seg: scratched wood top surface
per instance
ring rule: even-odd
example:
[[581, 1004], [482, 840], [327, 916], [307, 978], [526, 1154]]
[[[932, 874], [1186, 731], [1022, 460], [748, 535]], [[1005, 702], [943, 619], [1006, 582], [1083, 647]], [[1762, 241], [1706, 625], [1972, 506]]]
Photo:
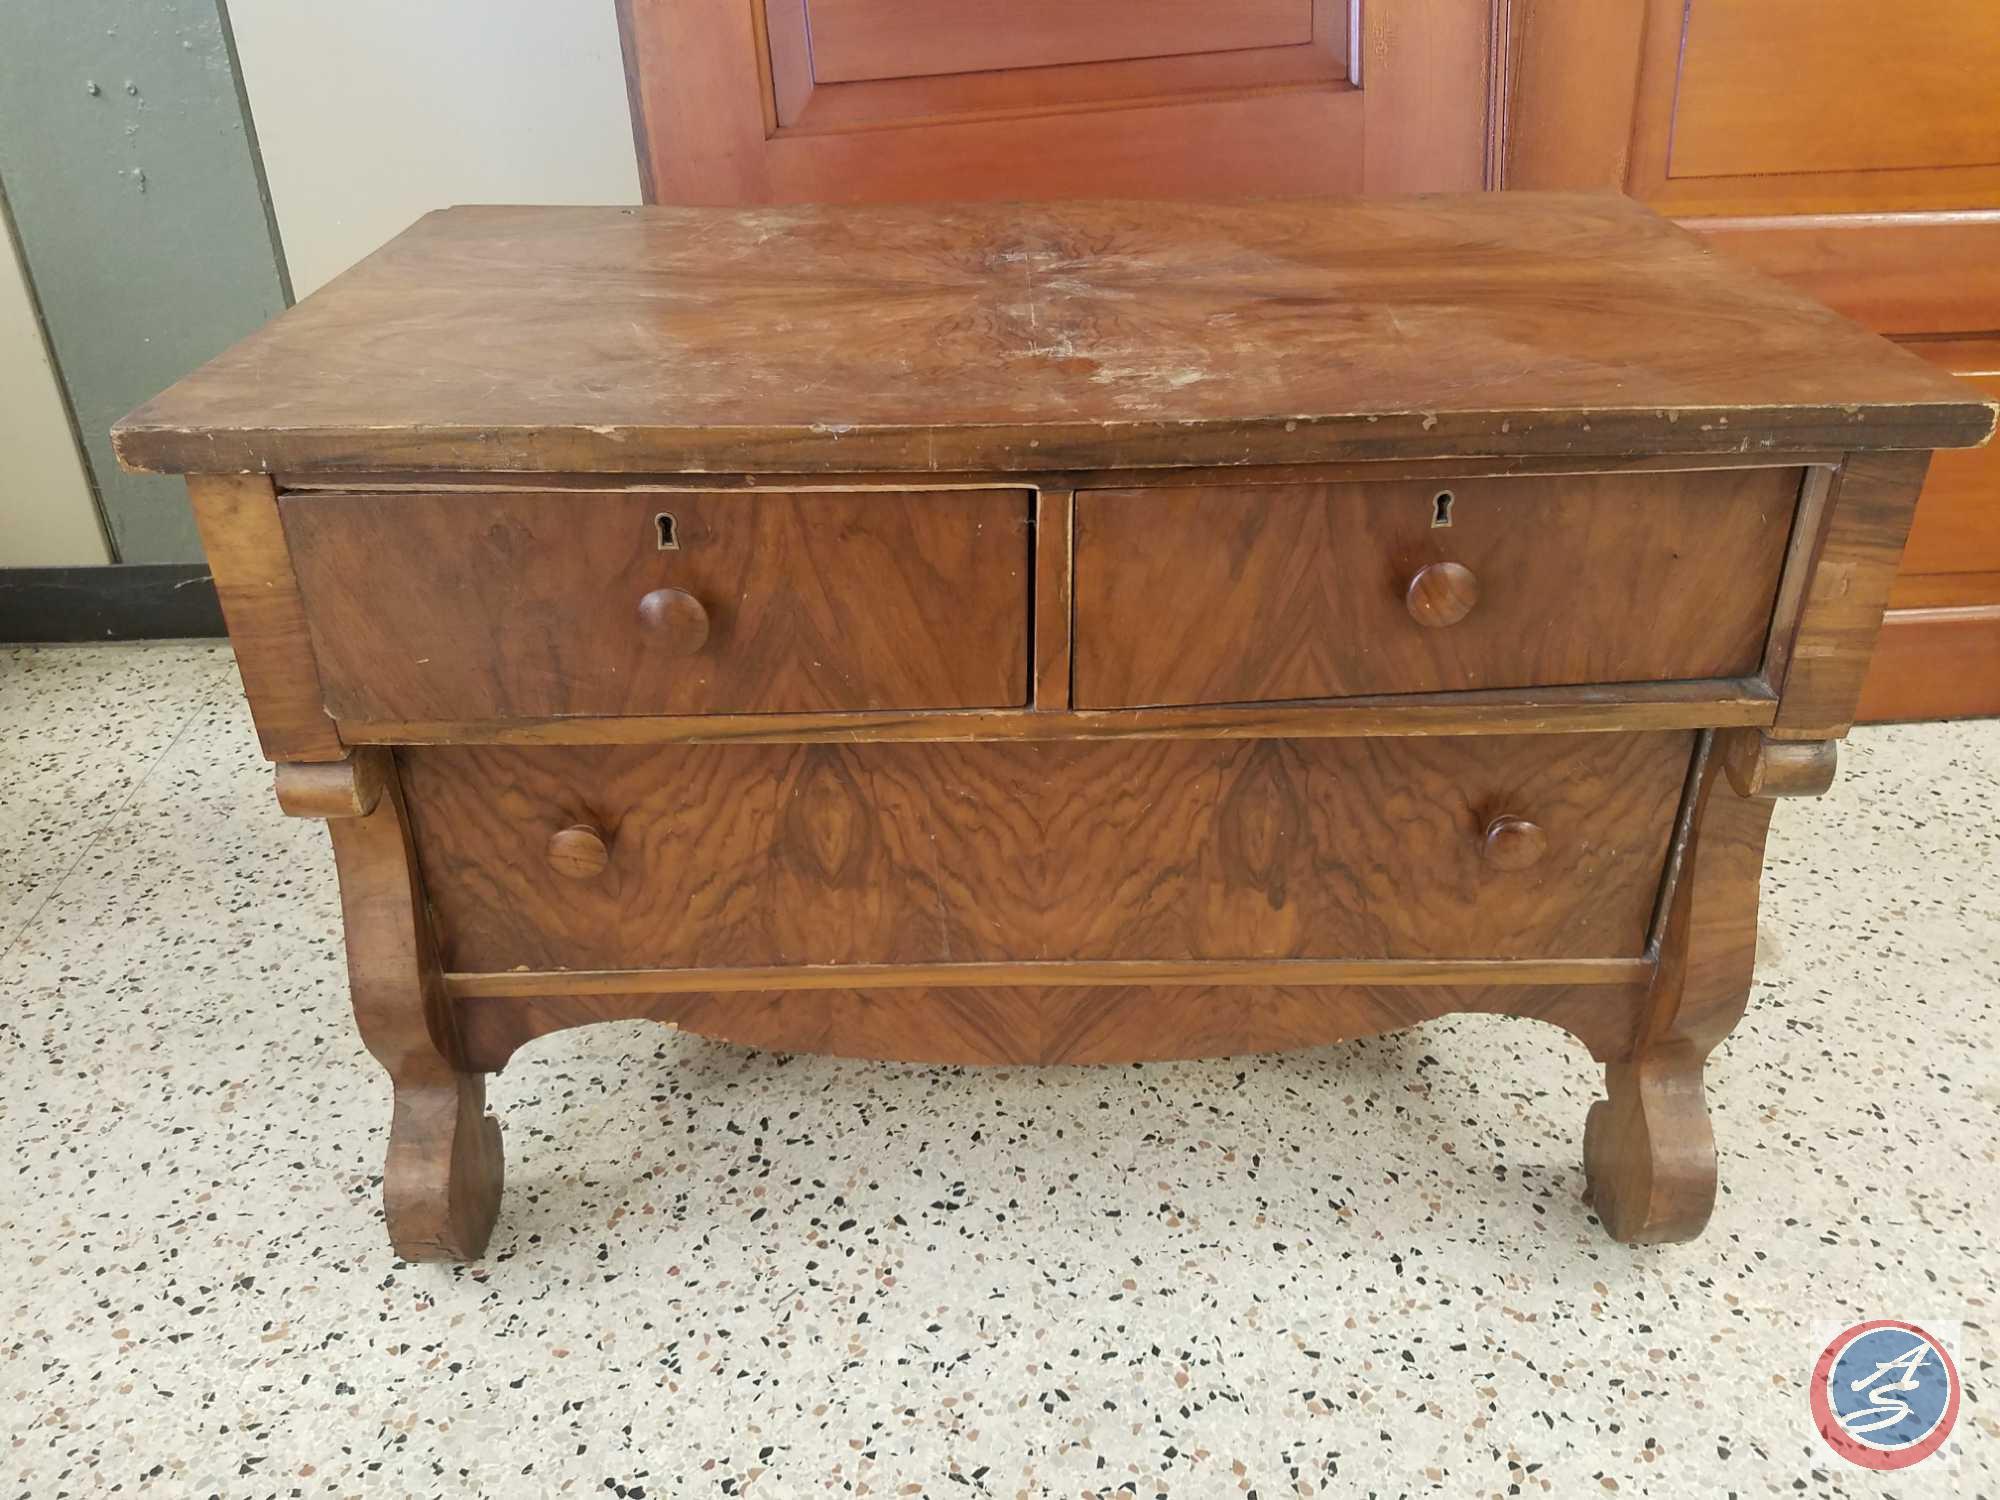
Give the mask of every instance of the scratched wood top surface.
[[117, 452], [130, 467], [187, 472], [383, 469], [655, 472], [1064, 469], [1457, 455], [1917, 448], [1978, 443], [1995, 415], [1969, 388], [1617, 196], [1509, 194], [1391, 199], [761, 209], [465, 207], [438, 212], [118, 425]]

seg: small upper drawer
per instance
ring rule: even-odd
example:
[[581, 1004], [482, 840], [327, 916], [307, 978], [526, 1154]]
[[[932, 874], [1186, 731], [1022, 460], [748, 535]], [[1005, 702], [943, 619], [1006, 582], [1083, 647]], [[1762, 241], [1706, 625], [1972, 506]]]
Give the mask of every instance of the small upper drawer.
[[1182, 705], [1742, 676], [1760, 667], [1803, 472], [1787, 469], [1092, 491], [1077, 496], [1075, 560], [1075, 701], [1082, 708]]
[[1027, 701], [1029, 494], [1014, 489], [921, 492], [564, 491], [289, 494], [280, 508], [310, 626], [328, 712], [345, 721], [430, 722], [554, 716], [941, 709], [1020, 705]]

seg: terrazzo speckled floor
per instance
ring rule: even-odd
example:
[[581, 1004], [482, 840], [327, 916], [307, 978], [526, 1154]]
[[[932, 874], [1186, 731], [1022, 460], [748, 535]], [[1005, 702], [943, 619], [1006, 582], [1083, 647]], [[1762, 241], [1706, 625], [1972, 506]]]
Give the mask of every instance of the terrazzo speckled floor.
[[[2000, 932], [2000, 723], [1857, 732], [1828, 799], [1780, 805], [1766, 882], [1764, 966], [1748, 1019], [1709, 1068], [1724, 1193], [1704, 1240], [1637, 1252], [1607, 1242], [1578, 1201], [1581, 1123], [1595, 1083], [1583, 1051], [1551, 1029], [1484, 1016], [1303, 1056], [1113, 1069], [923, 1069], [751, 1054], [636, 1023], [558, 1035], [525, 1052], [491, 1090], [507, 1134], [509, 1190], [490, 1260], [458, 1271], [394, 1262], [377, 1202], [388, 1089], [348, 1022], [334, 883], [323, 828], [279, 816], [223, 646], [0, 650], [0, 1290], [0, 1495], [1061, 1496], [1995, 1494], [2000, 1432], [1993, 1399]], [[1959, 1321], [1967, 1400], [1951, 1465], [1880, 1477], [1845, 1467], [1807, 1427], [1804, 1384], [1823, 1324], [1881, 1315]]]

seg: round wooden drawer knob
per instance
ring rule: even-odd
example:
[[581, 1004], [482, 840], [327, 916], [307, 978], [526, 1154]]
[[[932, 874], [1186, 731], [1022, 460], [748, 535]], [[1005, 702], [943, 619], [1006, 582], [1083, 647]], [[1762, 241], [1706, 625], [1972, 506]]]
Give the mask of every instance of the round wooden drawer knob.
[[600, 874], [607, 868], [609, 857], [607, 842], [601, 830], [586, 824], [577, 824], [559, 830], [549, 838], [546, 848], [547, 861], [556, 873], [572, 879], [590, 879]]
[[1478, 602], [1480, 590], [1477, 579], [1470, 569], [1456, 562], [1440, 562], [1425, 566], [1414, 575], [1406, 589], [1406, 605], [1413, 619], [1422, 626], [1440, 628], [1456, 624], [1467, 616]]
[[639, 602], [638, 610], [641, 623], [660, 649], [672, 655], [691, 655], [700, 650], [708, 638], [710, 624], [707, 610], [694, 596], [680, 589], [664, 588], [646, 593]]
[[1526, 870], [1540, 861], [1546, 852], [1547, 839], [1542, 827], [1528, 820], [1510, 815], [1504, 815], [1493, 819], [1486, 830], [1484, 846], [1486, 860], [1498, 868], [1507, 871]]

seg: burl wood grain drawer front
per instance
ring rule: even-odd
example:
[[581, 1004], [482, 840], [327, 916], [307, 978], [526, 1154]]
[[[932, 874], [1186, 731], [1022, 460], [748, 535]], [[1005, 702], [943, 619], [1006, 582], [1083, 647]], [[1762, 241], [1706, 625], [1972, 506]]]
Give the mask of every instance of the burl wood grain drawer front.
[[450, 969], [472, 971], [1087, 959], [1628, 957], [1641, 954], [1692, 752], [1689, 732], [1520, 737], [621, 747], [419, 747], [399, 751], [421, 864]]
[[471, 721], [544, 716], [949, 709], [1024, 705], [1027, 695], [1030, 494], [1014, 489], [927, 492], [701, 492], [299, 493], [281, 500], [282, 517], [310, 624], [326, 706], [336, 719], [356, 722]]
[[1803, 473], [1783, 468], [1674, 473], [1092, 491], [1076, 498], [1075, 687], [1077, 706], [1096, 709], [1745, 676], [1759, 669]]

